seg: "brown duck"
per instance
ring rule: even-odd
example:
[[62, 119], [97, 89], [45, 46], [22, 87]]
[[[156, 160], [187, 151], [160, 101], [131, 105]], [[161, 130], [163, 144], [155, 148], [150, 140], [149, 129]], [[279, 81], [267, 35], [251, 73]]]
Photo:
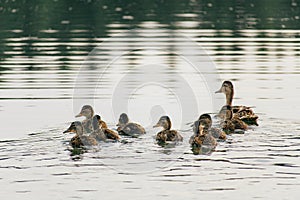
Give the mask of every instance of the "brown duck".
[[205, 127], [210, 134], [215, 138], [217, 139], [226, 140], [226, 133], [222, 130], [218, 128], [214, 127], [212, 127], [212, 119], [210, 115], [208, 114], [202, 114], [199, 118], [198, 120], [202, 120], [206, 122], [205, 125], [208, 127]]
[[203, 146], [205, 146], [211, 149], [213, 149], [217, 146], [217, 142], [216, 140], [208, 130], [207, 128], [209, 127], [208, 123], [205, 119], [201, 119], [194, 122], [194, 135], [190, 138], [189, 142], [193, 148], [199, 148]]
[[79, 117], [83, 116], [86, 118], [82, 121], [82, 125], [83, 127], [85, 132], [87, 133], [91, 133], [93, 132], [92, 121], [94, 119], [92, 119], [94, 115], [94, 111], [92, 107], [93, 106], [88, 105], [84, 105], [81, 110], [79, 114], [74, 117]]
[[233, 114], [231, 106], [227, 105], [225, 106], [223, 106], [219, 114], [220, 118], [223, 119], [223, 122], [221, 122], [221, 126], [224, 131], [229, 134], [235, 132], [235, 130], [241, 130], [243, 131], [248, 129], [248, 127], [246, 123]]
[[119, 118], [119, 121], [117, 125], [116, 126], [118, 127], [117, 130], [118, 131], [120, 135], [124, 135], [129, 136], [136, 137], [140, 135], [142, 135], [146, 133], [145, 129], [139, 124], [133, 122], [129, 122], [129, 119], [127, 115], [128, 114], [122, 113]]
[[174, 130], [171, 130], [172, 123], [171, 122], [170, 118], [167, 116], [162, 116], [157, 123], [157, 124], [152, 127], [163, 127], [164, 130], [160, 131], [156, 136], [156, 141], [159, 143], [164, 143], [168, 141], [179, 142], [179, 141], [183, 141], [183, 138], [178, 131]]
[[98, 143], [94, 137], [88, 135], [84, 135], [84, 130], [81, 122], [77, 121], [73, 122], [72, 122], [69, 128], [65, 131], [62, 133], [66, 133], [71, 132], [77, 134], [71, 139], [70, 144], [73, 148], [80, 148], [86, 146], [94, 146], [98, 145]]
[[253, 111], [250, 107], [244, 106], [231, 106], [233, 105], [232, 104], [234, 93], [234, 88], [232, 82], [228, 81], [224, 81], [220, 89], [214, 93], [224, 93], [226, 97], [226, 105], [228, 105], [233, 107], [232, 108], [232, 109], [234, 116], [240, 119], [249, 125], [258, 125], [257, 121], [258, 117]]
[[[95, 115], [96, 118], [98, 122], [98, 126], [100, 130], [101, 129], [106, 137], [108, 139], [112, 140], [116, 140], [116, 141], [120, 140], [120, 137], [118, 133], [108, 128], [108, 127], [105, 121], [103, 121], [99, 115]], [[95, 128], [94, 126], [94, 130], [96, 130]]]

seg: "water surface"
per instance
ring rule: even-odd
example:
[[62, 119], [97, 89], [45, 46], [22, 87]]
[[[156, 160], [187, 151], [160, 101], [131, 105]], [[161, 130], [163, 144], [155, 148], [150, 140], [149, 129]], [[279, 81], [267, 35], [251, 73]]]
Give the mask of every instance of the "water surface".
[[[192, 199], [206, 198], [237, 199], [242, 196], [247, 199], [296, 199], [299, 195], [300, 170], [299, 153], [299, 93], [299, 17], [300, 9], [298, 1], [249, 1], [245, 2], [189, 1], [179, 2], [157, 1], [153, 2], [121, 1], [49, 1], [40, 2], [24, 1], [0, 2], [0, 28], [0, 111], [1, 129], [0, 184], [2, 188], [0, 195], [2, 199], [23, 199], [42, 198], [86, 199], [105, 198], [182, 199], [188, 197]], [[243, 135], [231, 135], [226, 142], [219, 142], [216, 151], [209, 155], [193, 155], [188, 144], [191, 133], [190, 123], [203, 112], [216, 112], [224, 100], [224, 95], [214, 95], [212, 90], [217, 90], [225, 79], [233, 80], [236, 89], [234, 104], [251, 105], [260, 116], [259, 127], [252, 127]], [[113, 128], [121, 110], [128, 112], [133, 121], [139, 121], [147, 127], [148, 135], [135, 139], [124, 138], [128, 143], [101, 144], [98, 148], [79, 154], [71, 150], [68, 143], [72, 135], [62, 135], [84, 103], [93, 103], [96, 110]], [[171, 115], [175, 129], [180, 129], [185, 139], [180, 146], [163, 148], [155, 144], [154, 137], [158, 129], [151, 128], [161, 113]], [[199, 49], [188, 54], [196, 59], [201, 73], [196, 73], [194, 68], [179, 55], [192, 49], [187, 41], [199, 44]], [[96, 59], [96, 65], [86, 63], [89, 53], [98, 46], [99, 50]], [[118, 98], [124, 90], [132, 92], [126, 108]], [[162, 79], [167, 87], [156, 84], [140, 84], [144, 81]], [[204, 54], [209, 56], [215, 69], [208, 72], [202, 67], [209, 63]], [[182, 108], [191, 109], [190, 115], [182, 115]], [[72, 100], [77, 97], [76, 88], [82, 88], [79, 100]], [[185, 92], [181, 100], [173, 91]], [[111, 59], [123, 52], [122, 56], [110, 63]], [[209, 84], [205, 77], [215, 77]], [[186, 107], [186, 103], [197, 107]], [[183, 87], [187, 90], [175, 90]]]

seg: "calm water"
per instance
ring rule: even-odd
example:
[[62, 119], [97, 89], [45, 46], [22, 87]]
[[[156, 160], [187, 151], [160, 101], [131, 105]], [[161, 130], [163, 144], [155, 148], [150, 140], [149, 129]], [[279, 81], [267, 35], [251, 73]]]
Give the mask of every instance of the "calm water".
[[[0, 155], [0, 199], [30, 199], [35, 198], [52, 199], [115, 199], [119, 198], [160, 199], [197, 199], [201, 198], [238, 199], [242, 196], [246, 199], [296, 199], [300, 193], [300, 137], [299, 133], [300, 61], [300, 1], [290, 1], [232, 1], [221, 2], [215, 1], [184, 1], [180, 2], [162, 1], [149, 2], [129, 1], [46, 1], [41, 2], [29, 1], [15, 1], [0, 2], [0, 118], [1, 122]], [[220, 142], [212, 155], [193, 155], [188, 144], [188, 139], [192, 133], [190, 123], [204, 112], [215, 113], [224, 102], [224, 96], [213, 94], [225, 79], [233, 80], [236, 89], [234, 104], [251, 105], [260, 116], [259, 127], [252, 127], [243, 135], [231, 135], [226, 142]], [[125, 138], [126, 143], [101, 144], [96, 148], [80, 154], [73, 152], [68, 143], [72, 135], [62, 134], [83, 105], [88, 103], [94, 105], [96, 110], [113, 129], [121, 112], [127, 112], [132, 120], [142, 123], [148, 130], [145, 136], [135, 139]], [[155, 144], [154, 137], [158, 129], [150, 128], [162, 114], [169, 114], [173, 121], [173, 127], [180, 130], [185, 139], [181, 145], [162, 148]]]

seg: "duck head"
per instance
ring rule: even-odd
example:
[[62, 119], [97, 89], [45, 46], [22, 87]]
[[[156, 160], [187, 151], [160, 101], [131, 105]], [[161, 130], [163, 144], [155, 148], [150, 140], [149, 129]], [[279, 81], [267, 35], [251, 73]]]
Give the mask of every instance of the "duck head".
[[209, 125], [207, 121], [203, 119], [199, 120], [198, 120], [194, 122], [194, 132], [196, 135], [201, 136], [205, 135], [206, 131], [207, 133], [208, 127]]
[[200, 116], [198, 120], [202, 120], [206, 121], [209, 128], [212, 126], [212, 119], [210, 115], [205, 113], [206, 114], [203, 114]]
[[232, 103], [233, 96], [234, 94], [234, 90], [232, 82], [228, 81], [224, 81], [220, 89], [214, 93], [224, 93], [226, 96], [226, 103], [227, 105], [231, 105]]
[[129, 122], [129, 119], [126, 113], [122, 113], [119, 118], [119, 121], [117, 125], [115, 126], [123, 126]]
[[171, 128], [171, 124], [172, 126], [170, 118], [167, 116], [162, 116], [159, 120], [156, 125], [153, 126], [153, 128], [158, 127], [162, 127], [166, 130], [170, 130]]
[[221, 88], [214, 93], [223, 93], [225, 94], [233, 91], [233, 85], [231, 81], [224, 81], [222, 84]]
[[62, 133], [78, 133], [76, 131], [76, 127], [74, 123], [75, 122], [72, 122], [69, 128]]
[[74, 121], [76, 122], [72, 122], [69, 128], [65, 131], [62, 133], [68, 133], [70, 132], [75, 133], [80, 136], [83, 135], [83, 127], [81, 122], [79, 121]]
[[83, 116], [87, 118], [88, 119], [92, 118], [94, 114], [94, 110], [93, 110], [92, 106], [88, 105], [84, 105], [81, 110], [79, 114], [74, 117], [79, 117]]
[[92, 123], [93, 130], [96, 131], [99, 129], [99, 120], [101, 120], [101, 117], [99, 115], [95, 115], [93, 118]]

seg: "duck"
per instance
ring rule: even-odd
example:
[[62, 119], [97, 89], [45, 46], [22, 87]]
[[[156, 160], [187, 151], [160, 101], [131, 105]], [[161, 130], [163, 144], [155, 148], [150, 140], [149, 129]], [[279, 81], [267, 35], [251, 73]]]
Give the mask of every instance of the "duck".
[[104, 133], [104, 131], [100, 128], [99, 123], [99, 121], [97, 115], [96, 115], [92, 118], [92, 122], [93, 132], [89, 135], [94, 138], [98, 141], [102, 141], [106, 142], [107, 138], [107, 137]]
[[164, 130], [160, 131], [156, 136], [156, 141], [159, 143], [166, 143], [167, 141], [178, 142], [183, 141], [183, 138], [178, 131], [174, 130], [171, 130], [171, 128], [172, 124], [170, 119], [169, 116], [162, 116], [157, 123], [157, 124], [153, 126], [153, 128], [158, 127], [163, 127]]
[[122, 113], [119, 118], [119, 121], [117, 125], [116, 126], [118, 127], [117, 130], [118, 131], [120, 135], [124, 135], [134, 137], [138, 137], [136, 136], [142, 135], [146, 133], [145, 129], [139, 124], [131, 122], [129, 122], [129, 119], [127, 114], [126, 113]]
[[200, 148], [204, 146], [210, 149], [214, 149], [217, 145], [217, 141], [216, 140], [208, 130], [209, 125], [207, 121], [205, 119], [201, 119], [194, 122], [194, 135], [190, 137], [189, 143], [191, 144], [192, 148]]
[[93, 137], [89, 135], [85, 135], [84, 133], [84, 129], [82, 123], [79, 121], [74, 121], [76, 122], [72, 122], [69, 128], [65, 131], [62, 133], [66, 133], [71, 132], [76, 134], [70, 141], [70, 145], [74, 148], [81, 148], [85, 146], [94, 146], [98, 145], [98, 144], [97, 140]]
[[205, 127], [208, 131], [214, 138], [222, 140], [226, 140], [227, 137], [225, 132], [222, 130], [218, 128], [214, 127], [212, 127], [212, 119], [210, 115], [205, 113], [205, 114], [200, 115], [199, 119], [197, 120], [202, 120], [206, 122], [207, 127]]
[[83, 116], [86, 118], [82, 121], [82, 125], [84, 129], [84, 130], [86, 133], [90, 133], [93, 132], [93, 128], [92, 123], [94, 115], [94, 111], [92, 107], [93, 106], [88, 105], [84, 105], [81, 110], [80, 113], [75, 116], [75, 117], [79, 117]]
[[102, 120], [100, 115], [95, 115], [93, 118], [93, 126], [94, 132], [99, 132], [100, 129], [102, 131], [106, 138], [107, 139], [109, 139], [115, 141], [119, 141], [120, 139], [120, 137], [118, 133], [108, 128], [108, 127], [105, 121]]
[[228, 105], [226, 105], [222, 107], [220, 112], [219, 114], [220, 118], [224, 121], [221, 122], [221, 126], [223, 130], [224, 131], [229, 134], [235, 132], [235, 130], [240, 130], [244, 131], [248, 129], [248, 125], [243, 121], [233, 114], [232, 107]]
[[226, 97], [226, 105], [232, 106], [233, 115], [234, 113], [234, 115], [249, 125], [254, 125], [258, 126], [257, 119], [258, 121], [258, 116], [255, 114], [251, 108], [252, 107], [242, 106], [233, 106], [232, 105], [233, 98], [234, 94], [234, 89], [233, 85], [231, 81], [224, 81], [222, 84], [221, 88], [217, 91], [214, 93], [224, 93]]

